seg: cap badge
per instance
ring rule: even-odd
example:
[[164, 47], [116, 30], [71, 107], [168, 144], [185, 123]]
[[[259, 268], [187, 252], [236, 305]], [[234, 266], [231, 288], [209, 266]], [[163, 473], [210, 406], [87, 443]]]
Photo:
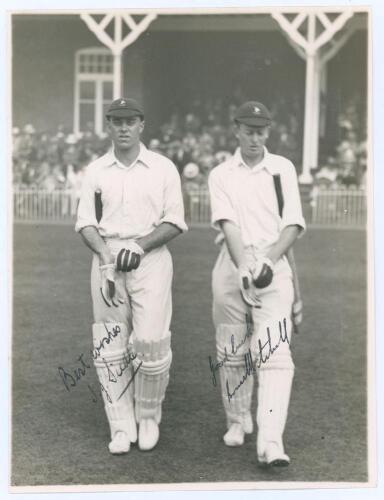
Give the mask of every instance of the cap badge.
[[124, 106], [126, 104], [125, 100], [121, 100], [120, 102], [120, 106]]
[[254, 112], [255, 114], [259, 114], [261, 110], [260, 109], [259, 107], [255, 106], [254, 107]]

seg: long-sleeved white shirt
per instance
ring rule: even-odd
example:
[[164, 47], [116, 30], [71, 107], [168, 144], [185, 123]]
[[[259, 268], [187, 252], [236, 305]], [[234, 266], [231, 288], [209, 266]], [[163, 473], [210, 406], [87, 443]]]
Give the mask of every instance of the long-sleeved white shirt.
[[[252, 168], [246, 165], [238, 149], [232, 157], [212, 170], [209, 177], [209, 185], [211, 201], [213, 227], [220, 229], [218, 222], [222, 220], [230, 220], [240, 228], [244, 247], [251, 246], [265, 253], [279, 238], [281, 232], [286, 226], [297, 225], [305, 230], [305, 223], [302, 213], [301, 203], [296, 172], [292, 162], [281, 156], [270, 154], [264, 147], [264, 157], [261, 163]], [[273, 174], [280, 174], [284, 203], [284, 209], [282, 219], [279, 215], [277, 198], [273, 178]]]
[[[101, 236], [106, 237], [126, 239], [142, 237], [150, 233], [163, 222], [172, 223], [184, 232], [188, 230], [184, 220], [184, 210], [180, 179], [178, 172], [174, 164], [167, 158], [159, 154], [148, 150], [144, 145], [140, 143], [140, 152], [134, 163], [128, 167], [119, 162], [112, 150], [90, 164], [87, 168], [83, 181], [77, 220], [75, 228], [78, 232], [87, 226], [94, 226], [98, 229]], [[95, 209], [95, 192], [101, 192], [102, 210], [102, 218], [98, 224]]]

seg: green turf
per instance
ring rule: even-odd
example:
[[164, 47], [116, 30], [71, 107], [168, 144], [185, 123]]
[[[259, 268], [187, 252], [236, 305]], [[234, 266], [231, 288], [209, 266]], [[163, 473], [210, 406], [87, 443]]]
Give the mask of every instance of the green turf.
[[295, 337], [293, 346], [296, 372], [285, 438], [287, 451], [292, 459], [291, 466], [278, 472], [257, 468], [254, 435], [249, 436], [244, 446], [236, 449], [226, 448], [222, 441], [225, 422], [218, 388], [212, 387], [207, 356], [215, 354], [214, 334], [211, 319], [210, 273], [217, 253], [211, 230], [204, 228], [194, 229], [170, 244], [175, 263], [173, 333], [173, 362], [169, 387], [164, 407], [159, 444], [152, 452], [142, 453], [135, 446], [127, 456], [115, 457], [108, 453], [108, 430], [100, 395], [95, 404], [87, 385], [97, 389], [96, 375], [93, 367], [69, 394], [58, 376], [58, 366], [73, 369], [79, 366], [77, 359], [82, 352], [87, 358], [91, 345], [91, 304], [89, 290], [90, 253], [70, 226], [49, 226], [17, 225], [15, 229], [14, 254], [13, 411], [12, 458], [12, 485], [51, 485], [241, 481], [367, 481], [366, 383], [365, 233], [357, 231], [311, 230], [298, 242], [296, 251], [305, 305], [305, 321], [300, 335]]

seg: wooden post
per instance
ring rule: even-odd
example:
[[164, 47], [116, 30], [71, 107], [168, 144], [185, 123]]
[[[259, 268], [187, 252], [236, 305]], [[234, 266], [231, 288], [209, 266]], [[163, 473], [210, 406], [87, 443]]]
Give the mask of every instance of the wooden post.
[[[279, 24], [281, 28], [288, 36], [292, 43], [297, 44], [299, 56], [303, 51], [306, 58], [306, 81], [303, 142], [303, 168], [298, 180], [305, 185], [312, 182], [311, 168], [316, 167], [318, 162], [319, 121], [320, 109], [320, 91], [321, 71], [324, 66], [324, 61], [320, 59], [320, 51], [346, 23], [353, 14], [351, 10], [343, 11], [332, 21], [326, 14], [326, 10], [322, 9], [303, 11], [291, 20], [285, 14], [283, 10], [272, 14]], [[319, 21], [323, 27], [323, 31], [317, 35], [316, 30], [316, 23]], [[304, 35], [299, 29], [305, 21], [307, 22], [307, 29]], [[336, 47], [333, 51], [329, 53], [332, 57], [340, 47]]]
[[121, 95], [122, 83], [122, 54], [121, 52], [119, 53], [115, 53], [114, 56], [114, 63], [113, 70], [114, 68], [113, 90], [113, 99], [117, 99], [122, 96]]
[[[113, 98], [120, 98], [123, 86], [122, 61], [122, 55], [125, 48], [133, 43], [148, 27], [151, 22], [156, 19], [157, 14], [153, 12], [145, 14], [138, 23], [126, 12], [122, 11], [120, 13], [112, 14], [106, 14], [101, 21], [97, 22], [91, 14], [87, 13], [80, 14], [81, 19], [86, 23], [88, 27], [102, 43], [110, 49], [114, 57], [114, 67]], [[112, 39], [107, 31], [107, 27], [112, 20], [114, 21], [114, 33]], [[123, 39], [123, 26], [124, 22], [130, 31]]]

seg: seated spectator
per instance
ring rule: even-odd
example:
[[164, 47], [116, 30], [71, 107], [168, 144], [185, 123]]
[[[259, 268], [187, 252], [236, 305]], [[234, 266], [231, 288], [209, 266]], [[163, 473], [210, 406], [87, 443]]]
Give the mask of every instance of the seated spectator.
[[216, 165], [218, 165], [229, 159], [232, 155], [229, 151], [221, 150], [219, 150], [215, 155], [215, 161]]
[[41, 165], [39, 171], [36, 181], [37, 187], [48, 192], [54, 191], [57, 187], [56, 178], [50, 165], [46, 160]]
[[360, 186], [364, 189], [366, 186], [367, 161], [367, 140], [363, 140], [358, 144], [356, 152], [357, 153], [358, 175], [358, 181]]
[[355, 130], [350, 129], [345, 129], [344, 136], [337, 148], [337, 160], [339, 164], [341, 173], [342, 183], [347, 186], [358, 186], [358, 174], [357, 155], [358, 147]]
[[208, 155], [213, 154], [214, 150], [214, 139], [210, 134], [206, 133], [205, 133], [200, 136], [198, 142], [200, 150], [203, 155]]
[[188, 113], [185, 117], [185, 121], [184, 126], [186, 132], [192, 134], [197, 134], [200, 128], [201, 123], [198, 117], [192, 113]]
[[208, 183], [208, 177], [210, 172], [216, 165], [215, 158], [213, 154], [208, 154], [206, 153], [201, 156], [199, 161], [200, 171], [205, 185], [209, 184]]
[[182, 177], [182, 186], [186, 193], [193, 192], [199, 189], [203, 182], [202, 176], [199, 169], [198, 165], [194, 163], [189, 163], [183, 168]]
[[161, 148], [161, 144], [159, 139], [155, 138], [149, 142], [148, 149], [152, 151], [160, 154], [162, 153]]
[[335, 158], [329, 156], [326, 162], [317, 172], [314, 176], [314, 184], [320, 188], [327, 188], [336, 187], [338, 184], [339, 175], [339, 171], [337, 163]]

